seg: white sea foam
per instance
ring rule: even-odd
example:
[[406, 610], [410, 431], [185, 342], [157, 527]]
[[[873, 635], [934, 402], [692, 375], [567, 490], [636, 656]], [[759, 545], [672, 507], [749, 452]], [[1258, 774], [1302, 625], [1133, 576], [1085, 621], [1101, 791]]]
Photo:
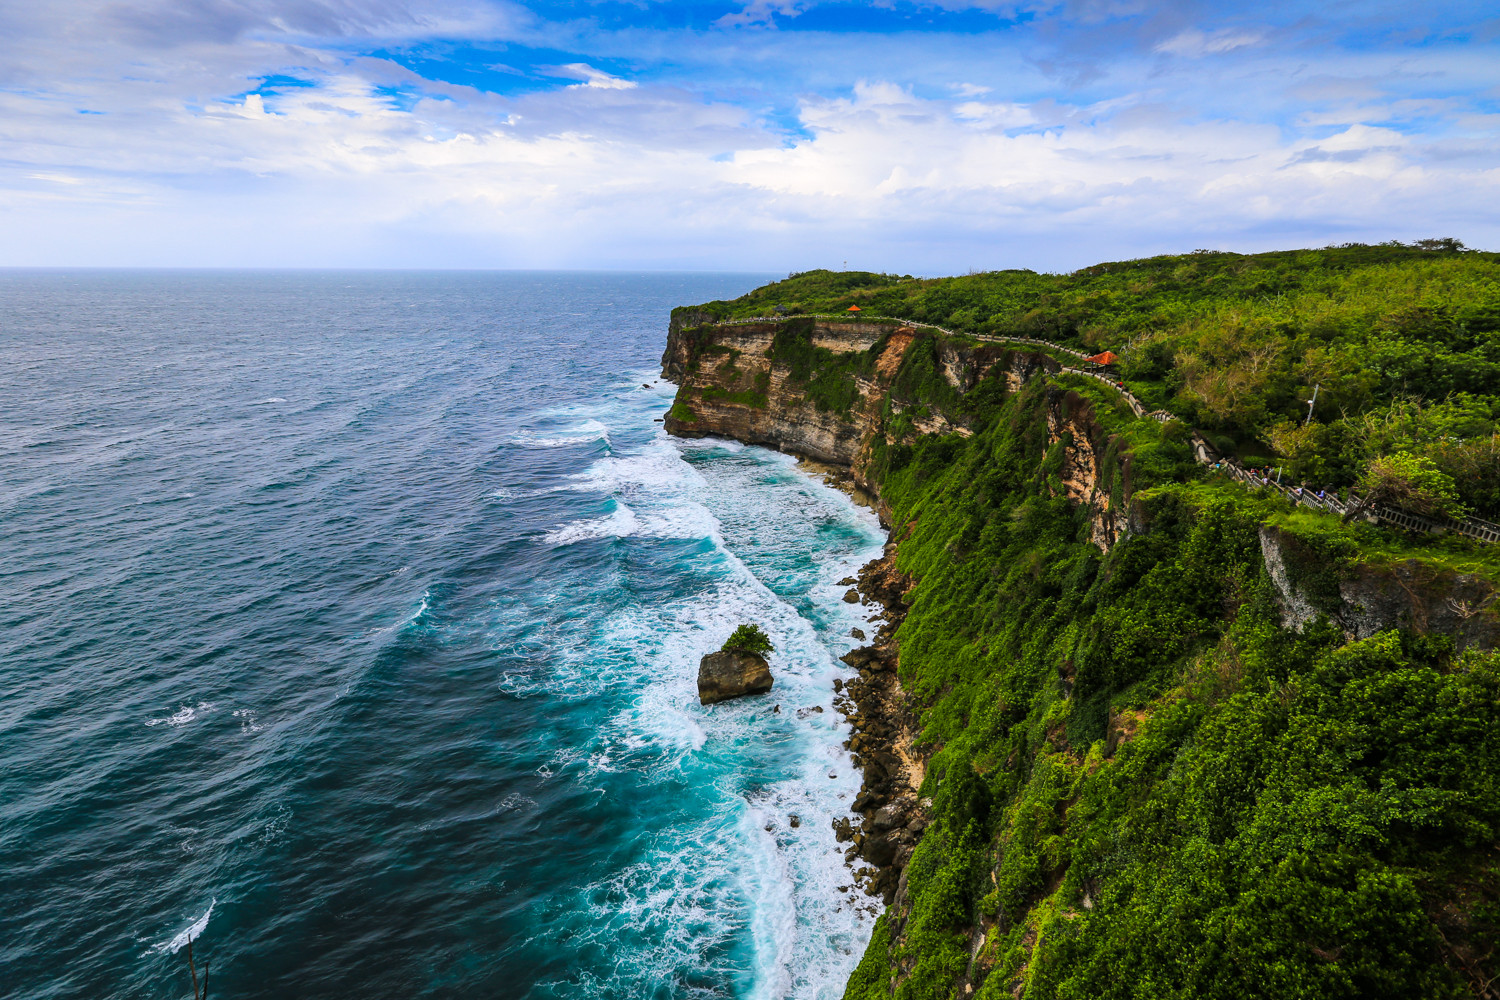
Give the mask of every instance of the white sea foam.
[[545, 539], [547, 545], [558, 546], [592, 539], [612, 537], [625, 537], [636, 533], [641, 523], [629, 506], [617, 502], [609, 515], [598, 519], [572, 522], [548, 534]]
[[284, 398], [280, 397], [269, 397], [269, 398], [258, 400], [248, 405], [265, 405], [269, 404], [282, 403], [288, 401]]
[[[580, 630], [575, 594], [556, 595], [557, 639], [524, 656], [538, 666], [507, 675], [501, 687], [517, 695], [544, 693], [551, 701], [617, 704], [584, 745], [557, 748], [536, 774], [604, 795], [606, 788], [675, 789], [690, 782], [693, 806], [651, 828], [640, 862], [592, 883], [556, 916], [577, 948], [613, 955], [609, 974], [584, 975], [552, 985], [556, 993], [584, 997], [700, 994], [683, 976], [718, 967], [726, 948], [749, 947], [754, 957], [720, 988], [763, 999], [837, 1000], [869, 937], [874, 903], [860, 893], [837, 891], [854, 883], [832, 829], [833, 818], [846, 815], [861, 782], [841, 744], [849, 727], [832, 709], [832, 678], [850, 673], [835, 657], [850, 646], [849, 627], [865, 624], [867, 608], [843, 603], [839, 581], [877, 553], [882, 538], [874, 515], [796, 470], [794, 458], [721, 440], [680, 441], [659, 434], [653, 441], [597, 458], [568, 484], [571, 489], [610, 498], [607, 514], [561, 525], [543, 539], [552, 547], [605, 537], [706, 538], [712, 545], [681, 570], [691, 589], [680, 598], [618, 604]], [[701, 707], [695, 694], [698, 660], [746, 620], [759, 623], [775, 642], [771, 695]], [[818, 608], [811, 621], [777, 593], [799, 594]], [[637, 387], [621, 383], [639, 411], [661, 402]]]
[[168, 717], [147, 720], [144, 725], [151, 727], [166, 724], [175, 727], [182, 727], [195, 720], [200, 716], [212, 712], [216, 704], [202, 700], [196, 706], [181, 705], [178, 710]]
[[537, 449], [545, 449], [572, 446], [598, 440], [610, 443], [609, 429], [597, 419], [590, 418], [573, 424], [542, 430], [521, 430], [514, 433], [510, 439], [511, 443], [521, 447]]
[[191, 942], [196, 941], [206, 928], [216, 903], [216, 898], [211, 901], [207, 911], [191, 924], [168, 941], [154, 946], [156, 951], [174, 954]]
[[247, 735], [259, 732], [265, 728], [262, 724], [257, 723], [257, 713], [250, 709], [237, 709], [231, 713], [233, 717], [240, 719], [241, 723], [241, 733]]

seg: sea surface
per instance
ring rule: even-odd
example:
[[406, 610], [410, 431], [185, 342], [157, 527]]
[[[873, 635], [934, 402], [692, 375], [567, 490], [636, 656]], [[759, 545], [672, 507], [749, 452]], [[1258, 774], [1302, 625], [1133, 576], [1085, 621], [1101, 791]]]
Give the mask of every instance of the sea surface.
[[[837, 998], [867, 941], [874, 905], [853, 891], [830, 825], [858, 791], [830, 687], [866, 609], [843, 603], [837, 581], [877, 554], [883, 537], [873, 516], [777, 453], [727, 442], [671, 440], [657, 423], [674, 393], [658, 371], [670, 307], [743, 293], [770, 275], [516, 273], [0, 271], [0, 995], [17, 1000], [190, 997], [186, 939], [216, 998]], [[696, 663], [742, 621], [760, 622], [776, 643], [772, 694], [703, 708], [696, 703]]]

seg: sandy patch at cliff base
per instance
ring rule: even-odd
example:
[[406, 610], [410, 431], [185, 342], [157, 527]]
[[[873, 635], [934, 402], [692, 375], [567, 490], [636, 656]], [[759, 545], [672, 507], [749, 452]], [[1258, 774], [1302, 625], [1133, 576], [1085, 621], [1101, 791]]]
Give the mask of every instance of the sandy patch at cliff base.
[[858, 506], [874, 510], [877, 503], [876, 498], [859, 487], [847, 467], [822, 462], [804, 457], [798, 457], [797, 468], [807, 474], [821, 479], [824, 484], [846, 494]]

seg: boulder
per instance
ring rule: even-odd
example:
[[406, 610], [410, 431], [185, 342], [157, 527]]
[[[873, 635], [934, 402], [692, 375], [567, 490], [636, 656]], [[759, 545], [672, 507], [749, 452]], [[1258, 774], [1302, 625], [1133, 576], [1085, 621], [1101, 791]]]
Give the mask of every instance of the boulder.
[[876, 813], [873, 819], [873, 827], [879, 831], [887, 831], [902, 824], [904, 816], [904, 810], [902, 804], [893, 802], [880, 808]]
[[774, 681], [766, 660], [757, 654], [741, 650], [728, 650], [708, 654], [701, 658], [698, 679], [698, 688], [701, 704], [709, 704], [742, 696], [769, 692]]
[[895, 861], [897, 850], [897, 845], [884, 835], [876, 835], [866, 839], [862, 853], [865, 859], [878, 867], [887, 867]]

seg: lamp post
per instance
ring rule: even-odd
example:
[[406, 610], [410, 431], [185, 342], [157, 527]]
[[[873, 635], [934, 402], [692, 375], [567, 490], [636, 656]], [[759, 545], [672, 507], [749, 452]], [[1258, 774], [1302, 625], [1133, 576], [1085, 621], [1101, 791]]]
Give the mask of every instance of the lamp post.
[[1309, 426], [1313, 411], [1321, 384], [1317, 384], [1313, 396], [1307, 403], [1309, 407], [1309, 412], [1303, 426]]

